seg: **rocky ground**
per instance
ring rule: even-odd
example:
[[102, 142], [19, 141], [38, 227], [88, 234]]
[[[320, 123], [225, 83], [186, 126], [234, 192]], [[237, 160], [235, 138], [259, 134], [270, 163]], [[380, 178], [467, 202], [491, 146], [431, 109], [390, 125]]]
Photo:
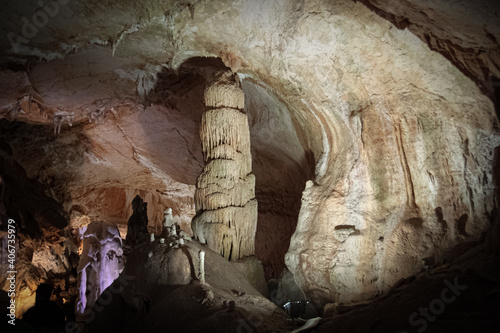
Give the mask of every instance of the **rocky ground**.
[[[170, 236], [143, 243], [134, 248], [128, 257], [125, 269], [113, 285], [109, 287], [97, 301], [87, 319], [89, 332], [107, 332], [111, 331], [130, 332], [162, 332], [167, 329], [182, 332], [287, 332], [287, 317], [284, 311], [272, 303], [259, 293], [236, 266], [208, 248], [188, 239], [184, 240], [180, 237]], [[200, 281], [199, 251], [205, 251], [205, 282]]]
[[400, 281], [396, 284], [385, 294], [373, 300], [357, 304], [331, 304], [326, 306], [323, 321], [313, 332], [452, 332], [498, 332], [500, 328], [500, 320], [498, 316], [500, 309], [500, 258], [490, 253], [486, 253], [484, 244], [467, 244], [471, 247], [461, 256], [449, 263], [435, 267], [430, 267], [417, 275]]

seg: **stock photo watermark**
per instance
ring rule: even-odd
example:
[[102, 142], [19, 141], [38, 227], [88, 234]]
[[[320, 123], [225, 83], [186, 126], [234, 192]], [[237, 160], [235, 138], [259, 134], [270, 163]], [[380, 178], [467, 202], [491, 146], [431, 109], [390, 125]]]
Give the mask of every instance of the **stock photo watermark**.
[[61, 6], [68, 4], [71, 0], [39, 0], [37, 3], [39, 7], [35, 11], [32, 17], [23, 16], [21, 19], [22, 25], [20, 33], [8, 32], [7, 37], [11, 44], [14, 51], [18, 52], [20, 44], [28, 44], [30, 40], [37, 36], [40, 30], [46, 26], [50, 20], [59, 14]]
[[[429, 324], [435, 321], [439, 315], [440, 315], [446, 310], [446, 306], [454, 302], [468, 286], [459, 284], [458, 277], [454, 278], [453, 283], [446, 279], [443, 283], [445, 286], [440, 293], [440, 297], [434, 299], [429, 302], [428, 307], [421, 307], [410, 315], [408, 321], [411, 326], [416, 328], [417, 333], [422, 333], [427, 329]], [[407, 331], [401, 331], [401, 333], [410, 333]]]
[[16, 248], [16, 227], [14, 219], [8, 219], [8, 229], [7, 244], [8, 262], [7, 281], [9, 282], [8, 297], [10, 298], [10, 302], [8, 308], [7, 316], [9, 319], [7, 324], [15, 325], [16, 315], [16, 303], [15, 299], [16, 285], [16, 276], [17, 272], [16, 267], [16, 255], [17, 257]]

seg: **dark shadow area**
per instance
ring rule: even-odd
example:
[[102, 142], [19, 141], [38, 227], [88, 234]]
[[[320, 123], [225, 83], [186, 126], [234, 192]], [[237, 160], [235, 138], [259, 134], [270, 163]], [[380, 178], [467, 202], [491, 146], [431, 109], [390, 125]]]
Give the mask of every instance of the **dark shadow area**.
[[256, 235], [256, 255], [264, 264], [266, 279], [279, 278], [285, 267], [284, 258], [289, 248], [291, 238], [296, 228], [301, 205], [301, 200], [306, 181], [314, 178], [314, 169], [315, 163], [313, 153], [307, 147], [303, 133], [311, 129], [305, 128], [296, 128], [299, 124], [296, 117], [282, 101], [271, 89], [253, 80], [244, 80], [242, 86], [245, 93], [245, 108], [248, 115], [252, 145], [253, 171], [256, 177], [256, 197], [258, 201], [258, 223]]
[[443, 216], [442, 208], [440, 207], [436, 207], [435, 210], [436, 216], [438, 220], [438, 222], [441, 226], [443, 231], [446, 232], [448, 228], [447, 223], [444, 219], [444, 214]]
[[[204, 166], [199, 129], [203, 112], [205, 108], [203, 99], [206, 82], [217, 70], [227, 69], [219, 58], [213, 58], [195, 57], [184, 62], [177, 71], [170, 69], [165, 69], [157, 75], [157, 81], [154, 89], [147, 97], [147, 107], [140, 113], [137, 118], [142, 129], [142, 137], [136, 139], [136, 144], [140, 145], [147, 159], [157, 166], [161, 166], [162, 170], [176, 181], [195, 186], [197, 178]], [[133, 128], [125, 128], [126, 134], [134, 135]]]
[[23, 136], [23, 133], [29, 133], [33, 131], [43, 132], [46, 129], [42, 126], [29, 125], [21, 122], [15, 122], [11, 123], [2, 118], [0, 128], [0, 211], [2, 222], [0, 229], [4, 232], [7, 228], [7, 222], [8, 218], [16, 220], [16, 229], [33, 237], [40, 235], [41, 226], [49, 227], [50, 226], [62, 229], [67, 225], [67, 215], [64, 211], [62, 205], [47, 194], [51, 190], [46, 186], [42, 184], [37, 180], [29, 178], [24, 168], [15, 160], [13, 151], [8, 141], [16, 137]]
[[468, 214], [464, 214], [460, 216], [460, 218], [456, 221], [457, 223], [457, 229], [460, 234], [464, 236], [466, 236], [468, 235], [466, 231], [466, 225], [468, 218]]
[[495, 189], [494, 196], [495, 207], [491, 213], [490, 218], [490, 228], [487, 233], [486, 242], [488, 251], [493, 254], [500, 255], [500, 146], [495, 148], [493, 155], [493, 184]]

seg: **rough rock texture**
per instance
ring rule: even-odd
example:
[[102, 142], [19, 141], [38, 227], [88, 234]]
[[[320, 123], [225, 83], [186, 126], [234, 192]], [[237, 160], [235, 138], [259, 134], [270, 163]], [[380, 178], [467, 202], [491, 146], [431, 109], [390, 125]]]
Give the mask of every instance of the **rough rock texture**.
[[[197, 173], [182, 172], [178, 171], [184, 166], [194, 165], [195, 170], [200, 170], [197, 158], [202, 159], [200, 148], [196, 149], [199, 139], [185, 140], [183, 136], [187, 131], [194, 138], [197, 124], [190, 122], [183, 122], [179, 115], [166, 115], [164, 107], [153, 107], [143, 110], [143, 106], [135, 106], [131, 104], [123, 104], [114, 108], [115, 115], [110, 111], [106, 112], [98, 122], [76, 124], [71, 130], [63, 130], [59, 136], [53, 136], [51, 127], [39, 126], [30, 127], [22, 123], [8, 124], [2, 133], [15, 151], [13, 158], [25, 167], [28, 177], [35, 177], [46, 186], [47, 194], [61, 202], [68, 213], [75, 211], [88, 216], [95, 220], [104, 220], [125, 225], [132, 212], [130, 202], [138, 194], [149, 203], [148, 211], [151, 229], [161, 230], [161, 225], [157, 223], [162, 220], [164, 208], [169, 207], [173, 209], [174, 219], [186, 232], [190, 232], [190, 222], [194, 212], [193, 195], [194, 187], [185, 183], [193, 183]], [[200, 155], [194, 158], [189, 154], [187, 146]], [[181, 181], [174, 180], [166, 173], [179, 177]], [[169, 166], [161, 169], [156, 165]], [[31, 156], [40, 156], [35, 161]]]
[[[59, 303], [73, 304], [76, 297], [76, 277], [72, 271], [78, 264], [78, 250], [67, 226], [67, 216], [59, 203], [44, 192], [45, 187], [38, 181], [28, 178], [25, 169], [14, 159], [12, 149], [6, 142], [0, 139], [0, 285], [2, 289], [9, 290], [10, 284], [6, 277], [13, 277], [8, 272], [13, 270], [10, 265], [15, 265], [16, 316], [19, 317], [35, 303], [35, 291], [39, 283], [48, 282], [55, 286], [55, 294]], [[8, 239], [8, 221], [10, 217], [14, 222], [15, 238]], [[74, 310], [72, 307], [68, 315]]]
[[496, 1], [482, 0], [473, 2], [465, 0], [451, 2], [443, 1], [424, 2], [413, 0], [402, 1], [358, 0], [382, 17], [389, 20], [401, 29], [406, 28], [417, 36], [433, 50], [443, 55], [454, 64], [466, 75], [475, 81], [478, 85], [488, 96], [493, 97], [495, 87], [494, 83], [500, 81], [500, 47], [497, 39], [500, 33], [500, 26], [498, 22], [498, 14], [500, 10], [500, 4]]
[[[343, 332], [434, 332], [497, 332], [500, 328], [500, 323], [497, 314], [500, 309], [500, 293], [498, 289], [500, 281], [500, 258], [484, 252], [484, 244], [471, 242], [461, 244], [454, 249], [459, 253], [449, 264], [432, 267], [409, 279], [402, 279], [385, 294], [373, 300], [350, 304], [327, 304], [320, 326], [310, 332], [316, 333]], [[469, 252], [463, 250], [468, 247]]]
[[8, 218], [14, 219], [15, 223], [15, 229], [30, 235], [32, 237], [40, 235], [43, 227], [49, 227], [64, 228], [67, 224], [66, 215], [60, 204], [48, 195], [44, 193], [44, 186], [36, 180], [30, 179], [25, 170], [14, 158], [12, 149], [7, 142], [0, 139], [0, 230], [2, 238], [7, 231]]
[[[180, 237], [171, 235], [163, 241], [158, 239], [136, 247], [127, 259], [126, 267], [118, 279], [103, 294], [94, 307], [87, 323], [89, 332], [125, 331], [130, 332], [163, 332], [167, 329], [181, 332], [286, 332], [286, 317], [284, 313], [252, 287], [245, 277], [234, 265], [206, 246], [187, 240], [182, 243]], [[205, 268], [206, 284], [198, 281], [199, 274], [198, 255], [199, 251], [205, 251]]]
[[[168, 71], [160, 72], [156, 87], [149, 97], [155, 103], [152, 107], [135, 106], [132, 101], [106, 105], [110, 110], [103, 110], [98, 118], [75, 124], [70, 128], [65, 122], [59, 135], [54, 137], [52, 125], [31, 127], [21, 123], [5, 124], [1, 135], [14, 147], [15, 159], [27, 169], [29, 177], [38, 178], [46, 187], [49, 195], [63, 202], [68, 213], [75, 211], [88, 216], [93, 220], [104, 220], [124, 225], [132, 212], [129, 202], [138, 194], [148, 202], [148, 217], [151, 231], [161, 232], [159, 221], [165, 207], [172, 207], [175, 221], [186, 233], [191, 233], [190, 222], [195, 213], [193, 195], [197, 177], [202, 169], [203, 159], [198, 129], [204, 107], [203, 97], [206, 73], [225, 68], [220, 60], [215, 64], [208, 58], [195, 58], [183, 64], [178, 74]], [[267, 277], [278, 276], [284, 267], [284, 256], [296, 224], [303, 185], [312, 172], [313, 157], [311, 152], [306, 156], [296, 132], [294, 121], [285, 104], [276, 97], [271, 88], [246, 79], [241, 84], [246, 96], [245, 105], [250, 124], [253, 169], [256, 176], [256, 198], [261, 201], [258, 209], [261, 222], [257, 227], [256, 255], [263, 261]], [[71, 60], [67, 59], [65, 75], [78, 92], [84, 88], [85, 81], [72, 82], [77, 75], [78, 64], [84, 57]], [[39, 81], [63, 80], [56, 71], [45, 71], [38, 79], [30, 78], [34, 85], [40, 86]], [[102, 80], [114, 82], [106, 73], [102, 73]], [[268, 238], [273, 234], [273, 242]], [[31, 156], [39, 157], [34, 161]]]
[[256, 196], [258, 203], [258, 219], [255, 244], [255, 254], [263, 263], [267, 279], [279, 277], [284, 268], [284, 257], [289, 247], [290, 238], [295, 230], [301, 203], [301, 196], [306, 180], [314, 176], [314, 158], [313, 154], [302, 141], [304, 128], [300, 127], [296, 119], [290, 112], [287, 106], [276, 94], [271, 87], [246, 78], [241, 84], [245, 94], [245, 108], [249, 120], [252, 154], [253, 161], [252, 165], [256, 180]]
[[83, 249], [78, 268], [78, 282], [79, 296], [76, 309], [77, 315], [84, 319], [89, 315], [91, 309], [98, 298], [106, 288], [107, 288], [117, 279], [124, 267], [122, 241], [118, 228], [114, 224], [102, 221], [95, 221], [84, 227], [83, 242]]
[[195, 205], [197, 215], [193, 218], [192, 227], [194, 236], [230, 261], [255, 254], [255, 236], [257, 225], [257, 202], [255, 198], [255, 177], [251, 172], [252, 158], [250, 148], [250, 136], [247, 117], [244, 111], [244, 93], [230, 71], [218, 72], [214, 81], [209, 84], [205, 90], [204, 97], [206, 110], [203, 114], [200, 130], [202, 148], [206, 165], [197, 180], [197, 188], [195, 194]]
[[259, 260], [252, 256], [253, 257], [246, 257], [242, 259], [237, 261], [233, 261], [234, 266], [241, 272], [245, 275], [247, 279], [250, 283], [259, 293], [268, 298], [268, 290], [265, 278], [264, 269], [262, 264]]
[[[476, 85], [498, 74], [498, 11], [494, 1], [468, 5], [463, 1], [405, 1], [396, 7], [395, 2], [369, 1], [404, 22], [407, 18], [409, 29], [399, 29], [358, 1], [281, 1], [249, 0], [165, 1], [149, 0], [140, 3], [114, 0], [104, 3], [93, 1], [68, 3], [33, 36], [23, 36], [23, 16], [31, 20], [39, 5], [32, 1], [21, 6], [12, 0], [1, 14], [0, 46], [2, 63], [1, 116], [43, 126], [14, 124], [18, 131], [8, 132], [15, 159], [34, 177], [55, 189], [53, 195], [68, 210], [84, 207], [96, 216], [112, 210], [118, 218], [126, 219], [126, 203], [136, 195], [146, 193], [157, 200], [159, 221], [165, 207], [173, 207], [174, 215], [188, 222], [194, 214], [193, 196], [195, 179], [202, 167], [202, 156], [197, 136], [201, 107], [186, 107], [186, 100], [197, 95], [184, 78], [199, 65], [181, 66], [194, 57], [219, 57], [226, 66], [239, 74], [245, 94], [264, 98], [246, 98], [250, 129], [259, 213], [256, 235], [256, 255], [263, 260], [268, 276], [279, 277], [288, 245], [287, 265], [298, 285], [319, 309], [325, 303], [363, 299], [388, 289], [395, 282], [422, 269], [422, 259], [432, 257], [437, 263], [447, 258], [445, 249], [463, 241], [480, 239], [494, 218], [493, 153], [500, 143], [498, 124], [492, 102]], [[171, 71], [179, 75], [177, 82]]]
[[[74, 307], [77, 294], [77, 279], [74, 273], [78, 264], [78, 248], [74, 242], [69, 229], [61, 230], [44, 224], [39, 230], [39, 234], [35, 239], [20, 232], [16, 235], [16, 256], [14, 261], [16, 273], [15, 289], [16, 299], [16, 317], [20, 317], [31, 307], [35, 304], [35, 292], [39, 284], [45, 282], [54, 286], [54, 295], [57, 302], [64, 310], [68, 318], [74, 318]], [[8, 255], [9, 251], [7, 237], [3, 235], [0, 239], [0, 267], [2, 271], [0, 278], [0, 286], [5, 290], [9, 290], [10, 285], [7, 272], [11, 270]]]

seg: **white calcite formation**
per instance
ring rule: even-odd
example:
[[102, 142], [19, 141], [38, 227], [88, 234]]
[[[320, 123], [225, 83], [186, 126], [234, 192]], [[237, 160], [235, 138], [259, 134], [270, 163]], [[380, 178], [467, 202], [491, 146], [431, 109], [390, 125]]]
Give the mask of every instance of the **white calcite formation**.
[[203, 284], [206, 282], [205, 279], [205, 251], [201, 250], [200, 250], [198, 254], [198, 260], [199, 264], [198, 273], [198, 277], [199, 281]]
[[215, 251], [221, 254], [227, 259], [235, 259], [254, 254], [255, 248], [255, 237], [257, 222], [257, 202], [255, 198], [255, 178], [251, 171], [252, 159], [250, 149], [250, 136], [247, 116], [244, 111], [244, 94], [241, 88], [230, 71], [222, 71], [216, 74], [216, 79], [206, 87], [204, 95], [206, 110], [203, 114], [200, 129], [200, 133], [204, 158], [206, 165], [197, 180], [197, 188], [195, 194], [195, 206], [197, 214], [192, 222], [192, 228], [195, 235], [202, 243], [206, 243]]
[[122, 239], [116, 225], [108, 222], [99, 222], [95, 221], [88, 225], [84, 234], [83, 243], [83, 252], [81, 256], [78, 268], [78, 280], [79, 296], [77, 304], [77, 315], [82, 316], [88, 315], [90, 310], [100, 295], [120, 274], [124, 267], [122, 257], [123, 253], [122, 244]]
[[170, 208], [168, 208], [164, 210], [164, 217], [163, 228], [170, 227], [171, 227], [174, 225], [172, 213], [172, 209]]

